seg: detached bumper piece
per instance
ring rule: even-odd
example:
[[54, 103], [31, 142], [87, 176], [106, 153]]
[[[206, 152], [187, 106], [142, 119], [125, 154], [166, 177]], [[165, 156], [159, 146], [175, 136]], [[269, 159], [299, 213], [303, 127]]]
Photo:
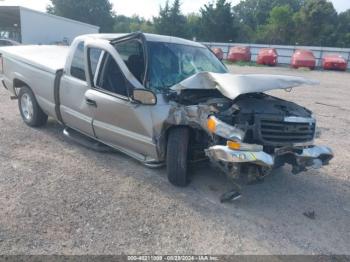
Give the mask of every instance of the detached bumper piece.
[[307, 168], [312, 168], [316, 169], [328, 164], [333, 157], [333, 153], [330, 148], [323, 146], [313, 146], [306, 148], [282, 148], [278, 150], [272, 155], [261, 151], [257, 152], [233, 150], [226, 146], [216, 145], [206, 150], [206, 153], [210, 160], [217, 163], [225, 168], [225, 170], [230, 171], [234, 168], [234, 164], [244, 163], [257, 165], [265, 168], [272, 169], [276, 167], [282, 166], [287, 163], [293, 165], [293, 173], [296, 174], [307, 170]]

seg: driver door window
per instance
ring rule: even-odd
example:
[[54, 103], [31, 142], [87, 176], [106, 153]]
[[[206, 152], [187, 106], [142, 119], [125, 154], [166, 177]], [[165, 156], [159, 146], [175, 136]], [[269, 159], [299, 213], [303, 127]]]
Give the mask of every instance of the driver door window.
[[111, 93], [126, 97], [128, 97], [128, 84], [126, 79], [115, 60], [113, 58], [109, 53], [105, 52], [101, 65], [98, 77], [96, 83], [96, 88]]
[[129, 70], [141, 84], [142, 84], [145, 73], [145, 63], [144, 58], [143, 47], [140, 41], [136, 39], [131, 40], [118, 43], [114, 45], [116, 49], [122, 58], [124, 62], [127, 66]]

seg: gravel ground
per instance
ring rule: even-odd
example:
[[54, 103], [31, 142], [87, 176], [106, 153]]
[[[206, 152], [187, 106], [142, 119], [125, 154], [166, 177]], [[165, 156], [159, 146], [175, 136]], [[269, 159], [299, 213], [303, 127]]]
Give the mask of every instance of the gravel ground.
[[[0, 90], [0, 254], [205, 254], [350, 254], [350, 160], [350, 136], [348, 129], [350, 122], [350, 73], [290, 70], [285, 68], [240, 67], [231, 66], [234, 73], [273, 73], [299, 75], [319, 80], [322, 84], [317, 87], [301, 87], [290, 92], [274, 91], [273, 94], [296, 102], [313, 110], [318, 119], [318, 126], [323, 133], [316, 143], [332, 146], [336, 156], [328, 167], [294, 176], [287, 167], [276, 170], [263, 184], [243, 187], [243, 197], [234, 203], [220, 204], [219, 197], [228, 187], [226, 178], [218, 171], [204, 164], [195, 166], [193, 181], [189, 187], [184, 189], [175, 188], [167, 182], [165, 169], [150, 169], [122, 154], [97, 153], [65, 140], [60, 126], [51, 120], [45, 128], [33, 129], [26, 126], [21, 120], [17, 107], [17, 102], [9, 100], [9, 95], [4, 89]], [[315, 219], [310, 219], [302, 214], [307, 211], [315, 211]]]

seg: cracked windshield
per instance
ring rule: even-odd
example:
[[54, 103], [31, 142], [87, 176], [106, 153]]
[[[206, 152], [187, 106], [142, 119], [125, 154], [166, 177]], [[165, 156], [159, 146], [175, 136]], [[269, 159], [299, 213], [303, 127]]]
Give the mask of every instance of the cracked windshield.
[[205, 71], [217, 73], [226, 73], [227, 71], [226, 67], [220, 62], [210, 50], [206, 48], [190, 46], [178, 44], [155, 42], [148, 43], [150, 51], [150, 59], [149, 76], [148, 87], [159, 92], [166, 89], [199, 72], [205, 72]]

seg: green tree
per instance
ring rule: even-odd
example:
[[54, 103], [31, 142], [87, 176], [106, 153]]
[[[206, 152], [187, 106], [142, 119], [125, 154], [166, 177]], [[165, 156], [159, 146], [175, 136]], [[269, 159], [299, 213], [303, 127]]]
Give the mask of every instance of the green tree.
[[215, 41], [219, 42], [232, 41], [236, 38], [237, 31], [234, 25], [234, 16], [233, 16], [231, 3], [226, 2], [226, 0], [217, 0], [215, 4], [210, 3], [206, 5], [200, 9], [201, 17], [201, 40], [208, 41]]
[[186, 18], [181, 12], [181, 5], [180, 0], [174, 0], [173, 4], [170, 8], [168, 0], [166, 2], [164, 8], [160, 7], [159, 16], [154, 18], [154, 27], [156, 32], [160, 34], [174, 36], [183, 37], [187, 37], [187, 23]]
[[141, 22], [132, 22], [130, 25], [130, 32], [134, 32], [139, 31], [146, 33], [155, 33], [155, 29], [153, 23], [150, 22], [150, 21], [143, 19], [142, 18]]
[[191, 13], [187, 15], [187, 33], [190, 39], [198, 39], [200, 36], [201, 27], [200, 24], [201, 20], [201, 16], [199, 14], [195, 13]]
[[293, 40], [294, 36], [294, 26], [293, 15], [294, 15], [293, 11], [289, 5], [285, 5], [283, 6], [278, 6], [274, 7], [271, 11], [266, 25], [261, 25], [263, 26], [258, 27], [257, 38], [257, 42], [268, 44], [291, 44]]
[[337, 41], [336, 42], [337, 35], [336, 31], [338, 22], [338, 18], [337, 13], [332, 3], [326, 0], [307, 0], [304, 6], [294, 15], [294, 19], [296, 27], [295, 38], [296, 42], [303, 45], [311, 45], [332, 46], [336, 45]]
[[124, 15], [119, 15], [115, 17], [115, 20], [113, 28], [113, 32], [120, 33], [127, 33], [131, 32], [130, 27], [131, 22], [132, 24], [132, 18], [128, 17]]
[[337, 33], [338, 33], [337, 38], [337, 45], [341, 47], [350, 47], [350, 9], [346, 11], [339, 14], [338, 18], [338, 22]]
[[237, 31], [236, 42], [245, 43], [251, 43], [256, 41], [257, 35], [256, 31], [252, 29], [249, 25], [242, 23], [238, 23], [237, 27]]
[[145, 20], [144, 18], [137, 16], [128, 17], [123, 15], [118, 15], [120, 16], [116, 16], [115, 21], [114, 28], [113, 26], [113, 31], [117, 33], [129, 33], [137, 31], [141, 31], [147, 33], [153, 33], [155, 30], [153, 25], [149, 20]]
[[60, 16], [91, 24], [99, 26], [101, 32], [111, 32], [114, 24], [113, 13], [113, 7], [109, 0], [51, 0], [51, 4], [47, 8], [47, 12], [53, 14]]
[[169, 32], [171, 30], [170, 15], [170, 10], [169, 1], [167, 0], [164, 7], [160, 6], [159, 14], [158, 17], [154, 17], [154, 23], [155, 29], [157, 33]]
[[295, 12], [299, 10], [304, 3], [305, 0], [243, 0], [233, 8], [235, 16], [241, 25], [249, 26], [253, 30], [257, 30], [258, 26], [265, 25], [270, 16], [270, 13], [273, 8], [279, 6], [283, 6], [287, 5]]

